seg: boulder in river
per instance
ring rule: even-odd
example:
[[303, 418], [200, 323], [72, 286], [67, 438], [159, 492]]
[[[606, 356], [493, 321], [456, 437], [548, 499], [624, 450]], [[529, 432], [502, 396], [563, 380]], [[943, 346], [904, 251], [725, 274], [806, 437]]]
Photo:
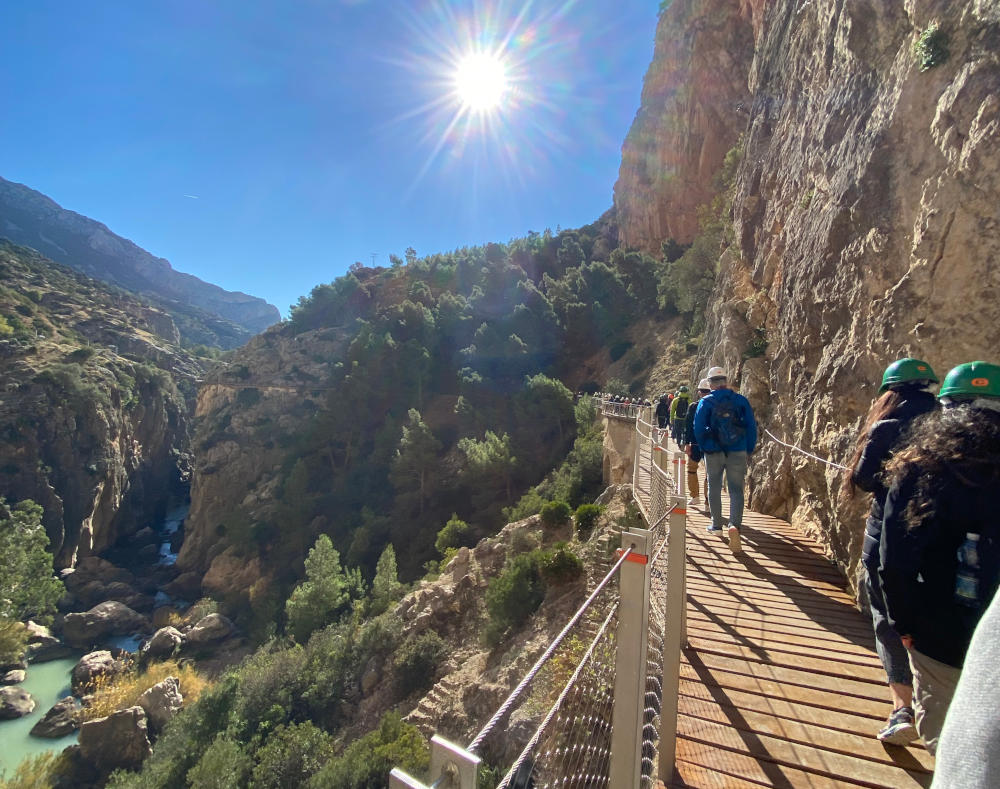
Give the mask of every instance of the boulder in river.
[[198, 647], [218, 642], [227, 638], [235, 632], [235, 626], [228, 618], [221, 614], [215, 613], [203, 617], [186, 635], [188, 644]]
[[85, 648], [111, 635], [123, 635], [139, 632], [148, 632], [151, 627], [148, 619], [120, 602], [108, 601], [98, 605], [83, 613], [72, 613], [65, 615], [63, 623], [63, 633], [65, 641], [70, 645]]
[[9, 720], [19, 718], [32, 712], [35, 707], [35, 701], [25, 689], [15, 686], [0, 687], [0, 720]]
[[114, 658], [109, 650], [100, 650], [83, 655], [71, 672], [71, 686], [74, 694], [83, 695], [99, 676], [118, 674], [122, 669], [122, 664]]
[[31, 736], [46, 738], [59, 738], [71, 733], [80, 727], [80, 713], [75, 700], [72, 696], [67, 696], [53, 706], [33, 727], [30, 731]]
[[163, 658], [168, 657], [173, 654], [174, 650], [183, 643], [184, 637], [179, 630], [171, 626], [161, 628], [151, 637], [144, 650], [149, 657], [156, 658]]
[[0, 685], [12, 685], [22, 683], [26, 677], [26, 671], [23, 669], [13, 669], [0, 675]]
[[179, 712], [183, 705], [183, 697], [180, 691], [179, 682], [176, 677], [167, 677], [167, 678], [146, 690], [138, 699], [138, 703], [146, 713], [150, 730], [156, 734], [162, 731], [171, 718]]
[[98, 767], [105, 775], [118, 768], [137, 769], [151, 752], [145, 711], [138, 705], [113, 713], [109, 716], [86, 722], [81, 726], [79, 738], [80, 756], [87, 762]]

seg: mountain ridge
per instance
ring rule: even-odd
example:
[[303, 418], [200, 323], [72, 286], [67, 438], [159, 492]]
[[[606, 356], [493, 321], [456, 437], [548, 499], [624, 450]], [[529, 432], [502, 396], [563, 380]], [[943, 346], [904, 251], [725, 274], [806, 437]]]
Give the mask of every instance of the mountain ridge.
[[[281, 319], [278, 309], [260, 298], [236, 291], [228, 291], [193, 275], [175, 270], [167, 260], [153, 255], [133, 242], [116, 234], [101, 222], [65, 208], [41, 192], [0, 177], [0, 233], [15, 243], [33, 248], [50, 258], [96, 278], [155, 300], [172, 314], [179, 313], [187, 318], [176, 321], [186, 342], [218, 345], [224, 348], [236, 347]], [[209, 323], [209, 327], [189, 326], [200, 321]], [[217, 342], [206, 342], [206, 333], [217, 338]], [[204, 316], [192, 313], [192, 309], [208, 314]], [[232, 325], [217, 324], [219, 320]]]

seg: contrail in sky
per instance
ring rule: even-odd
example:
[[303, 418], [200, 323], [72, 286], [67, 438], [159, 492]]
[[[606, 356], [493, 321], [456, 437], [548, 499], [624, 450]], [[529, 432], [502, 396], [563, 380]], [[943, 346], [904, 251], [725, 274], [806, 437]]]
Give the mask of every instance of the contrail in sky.
[[194, 200], [200, 199], [199, 196], [187, 194], [184, 194], [183, 197], [191, 199], [196, 199]]

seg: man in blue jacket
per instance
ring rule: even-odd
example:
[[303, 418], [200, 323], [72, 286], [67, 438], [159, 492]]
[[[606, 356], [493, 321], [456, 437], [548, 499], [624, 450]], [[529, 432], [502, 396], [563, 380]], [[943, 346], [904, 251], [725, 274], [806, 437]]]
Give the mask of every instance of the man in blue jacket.
[[748, 458], [756, 446], [757, 428], [752, 408], [746, 398], [728, 388], [726, 372], [720, 367], [711, 367], [707, 376], [712, 393], [699, 400], [694, 420], [695, 438], [705, 457], [708, 493], [712, 522], [708, 527], [709, 532], [721, 532], [725, 524], [721, 504], [722, 474], [726, 474], [730, 503], [728, 537], [731, 550], [735, 553], [741, 551], [740, 534], [744, 505], [744, 486]]

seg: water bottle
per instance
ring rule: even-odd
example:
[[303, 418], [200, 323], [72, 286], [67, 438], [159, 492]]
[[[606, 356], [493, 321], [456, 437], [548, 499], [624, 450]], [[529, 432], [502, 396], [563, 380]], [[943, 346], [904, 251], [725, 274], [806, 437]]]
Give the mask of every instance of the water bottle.
[[958, 550], [957, 554], [958, 564], [955, 585], [955, 598], [958, 603], [972, 607], [978, 607], [980, 603], [979, 596], [979, 564], [978, 549], [979, 533], [966, 533], [965, 540]]

